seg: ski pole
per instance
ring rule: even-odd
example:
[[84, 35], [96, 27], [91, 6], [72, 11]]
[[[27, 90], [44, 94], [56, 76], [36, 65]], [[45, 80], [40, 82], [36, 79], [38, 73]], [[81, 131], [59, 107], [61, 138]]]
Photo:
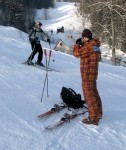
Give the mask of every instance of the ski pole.
[[[50, 50], [52, 51], [51, 45], [49, 41]], [[54, 57], [53, 56], [53, 52], [52, 55], [53, 61], [55, 61]]]
[[46, 74], [44, 82], [43, 90], [42, 90], [41, 103], [42, 103], [44, 91], [46, 82], [47, 79], [47, 97], [48, 95], [48, 68], [50, 60], [50, 53], [49, 56], [49, 60], [47, 64], [47, 56], [46, 49], [44, 49], [44, 52], [46, 60]]
[[47, 56], [46, 49], [44, 49], [44, 53], [46, 60], [46, 68], [47, 66]]
[[46, 67], [47, 79], [47, 98], [49, 96], [48, 91], [48, 71], [47, 60], [47, 56], [46, 49], [44, 49], [46, 60]]
[[45, 77], [43, 89], [42, 91], [41, 102], [42, 104], [43, 97], [45, 86], [45, 85], [47, 78], [47, 72]]
[[47, 71], [47, 98], [49, 96], [48, 91], [48, 86], [49, 88], [48, 83], [48, 70], [49, 67], [51, 55], [51, 50], [49, 53], [49, 57], [48, 64], [46, 70], [47, 68], [46, 73]]
[[47, 68], [49, 68], [50, 60], [52, 54], [52, 50], [50, 50], [49, 53], [49, 58]]
[[[44, 84], [42, 92], [41, 101], [42, 102], [44, 92], [45, 86], [47, 75], [45, 77]], [[46, 49], [44, 49], [44, 53], [46, 60], [46, 69], [47, 67], [47, 58]]]

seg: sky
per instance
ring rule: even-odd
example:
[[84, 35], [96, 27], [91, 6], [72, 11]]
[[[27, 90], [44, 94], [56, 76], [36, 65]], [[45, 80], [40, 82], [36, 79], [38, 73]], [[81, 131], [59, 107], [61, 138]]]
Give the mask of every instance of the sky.
[[[0, 99], [0, 150], [70, 150], [102, 150], [126, 150], [126, 116], [125, 118], [126, 111], [126, 68], [122, 66], [114, 66], [109, 63], [103, 62], [99, 62], [99, 76], [97, 82], [98, 88], [103, 104], [103, 117], [98, 126], [90, 125], [86, 125], [81, 122], [82, 118], [87, 118], [88, 114], [82, 115], [76, 118], [69, 123], [64, 124], [63, 126], [51, 131], [45, 130], [45, 127], [58, 121], [62, 117], [64, 113], [71, 113], [66, 109], [49, 117], [38, 119], [37, 116], [42, 113], [49, 110], [54, 104], [59, 104], [63, 101], [60, 98], [60, 93], [63, 86], [74, 89], [76, 92], [81, 94], [83, 99], [81, 83], [81, 79], [79, 66], [80, 60], [71, 55], [66, 54], [59, 52], [53, 50], [53, 55], [50, 62], [50, 67], [60, 71], [58, 72], [53, 71], [48, 73], [48, 78], [49, 84], [48, 88], [49, 92], [49, 97], [47, 97], [47, 86], [46, 84], [42, 103], [41, 102], [41, 98], [44, 81], [46, 73], [45, 71], [31, 66], [27, 66], [22, 64], [27, 59], [31, 52], [31, 47], [28, 41], [28, 35], [12, 27], [0, 26]], [[68, 32], [69, 30], [68, 22], [69, 22], [73, 13], [74, 7], [73, 3], [57, 3], [55, 8], [49, 10], [50, 20], [42, 20], [43, 24], [43, 29], [48, 32], [51, 28], [56, 32], [58, 26], [64, 24]], [[47, 54], [49, 54], [50, 48], [49, 44], [43, 41], [41, 42], [43, 49], [47, 49]], [[66, 34], [64, 33], [61, 38], [66, 42]], [[36, 17], [36, 19], [41, 19], [41, 13]], [[103, 46], [101, 48], [103, 51], [107, 49]], [[45, 63], [45, 57], [43, 57], [43, 63]], [[37, 60], [37, 56], [34, 59], [35, 62]], [[52, 49], [55, 45], [51, 44]], [[61, 34], [56, 35], [60, 36]]]

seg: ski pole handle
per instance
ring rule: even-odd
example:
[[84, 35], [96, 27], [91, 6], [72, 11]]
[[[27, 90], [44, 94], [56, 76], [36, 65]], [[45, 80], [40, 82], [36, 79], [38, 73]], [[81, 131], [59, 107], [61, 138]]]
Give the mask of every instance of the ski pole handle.
[[44, 49], [44, 53], [45, 57], [47, 56], [46, 49]]
[[[55, 61], [54, 57], [53, 56], [51, 45], [49, 42], [50, 49], [51, 53], [50, 51], [50, 55], [52, 55], [53, 61]], [[50, 57], [51, 57], [52, 56], [50, 56]]]
[[49, 56], [50, 57], [51, 57], [52, 51], [50, 49]]

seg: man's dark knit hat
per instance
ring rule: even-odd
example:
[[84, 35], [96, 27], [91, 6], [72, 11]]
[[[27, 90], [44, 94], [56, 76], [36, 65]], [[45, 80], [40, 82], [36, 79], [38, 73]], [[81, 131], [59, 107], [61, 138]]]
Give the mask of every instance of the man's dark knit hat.
[[42, 26], [42, 23], [38, 21], [35, 23], [40, 26]]
[[88, 29], [84, 29], [84, 31], [82, 33], [82, 37], [86, 37], [90, 39], [92, 39], [92, 34], [90, 30]]

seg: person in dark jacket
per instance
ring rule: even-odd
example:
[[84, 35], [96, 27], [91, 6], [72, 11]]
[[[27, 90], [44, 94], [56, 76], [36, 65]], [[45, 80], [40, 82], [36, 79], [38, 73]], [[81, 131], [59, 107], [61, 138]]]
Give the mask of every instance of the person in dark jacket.
[[47, 40], [47, 42], [51, 43], [50, 42], [50, 39], [48, 37], [41, 28], [42, 24], [41, 22], [36, 22], [35, 25], [35, 27], [31, 29], [30, 33], [29, 34], [29, 40], [31, 44], [32, 50], [32, 52], [27, 61], [27, 62], [29, 65], [34, 63], [31, 61], [33, 60], [35, 55], [36, 55], [37, 52], [38, 54], [38, 59], [36, 63], [36, 64], [44, 66], [43, 65], [42, 60], [43, 56], [43, 52], [42, 47], [40, 43], [40, 40], [43, 40], [44, 35], [45, 36]]
[[97, 84], [96, 82], [98, 74], [98, 66], [101, 55], [99, 45], [100, 47], [100, 42], [98, 39], [94, 39], [93, 40], [91, 31], [89, 29], [85, 29], [82, 34], [82, 38], [81, 38], [77, 40], [75, 46], [74, 44], [73, 54], [75, 57], [80, 58], [80, 69], [82, 81], [82, 87], [85, 100], [88, 106], [89, 113], [89, 117], [82, 120], [83, 123], [88, 124], [92, 124], [97, 125], [99, 121], [102, 117], [102, 104], [101, 99], [98, 92], [97, 88]]

